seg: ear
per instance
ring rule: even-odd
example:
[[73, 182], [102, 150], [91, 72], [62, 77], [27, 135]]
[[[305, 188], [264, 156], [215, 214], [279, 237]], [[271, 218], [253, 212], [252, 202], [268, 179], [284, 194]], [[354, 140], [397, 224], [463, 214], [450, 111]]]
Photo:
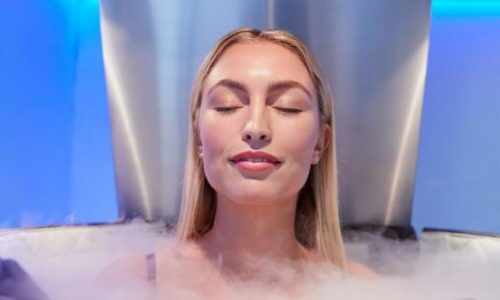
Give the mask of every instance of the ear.
[[323, 123], [321, 125], [320, 134], [317, 142], [315, 146], [313, 154], [312, 163], [310, 163], [314, 165], [316, 164], [320, 161], [325, 149], [328, 147], [331, 142], [331, 137], [332, 131], [330, 125]]
[[196, 146], [197, 157], [202, 158], [203, 155], [202, 146], [199, 130], [197, 124], [198, 123], [197, 120], [198, 110], [195, 114], [194, 125], [193, 127], [195, 128], [194, 131], [194, 142]]
[[201, 158], [203, 156], [201, 139], [200, 135], [199, 124], [199, 113], [200, 107], [198, 107], [195, 111], [194, 113], [192, 125], [193, 131], [194, 144], [196, 145], [196, 152], [198, 157]]
[[198, 144], [197, 149], [197, 153], [199, 158], [202, 158], [203, 156], [202, 148], [201, 144]]

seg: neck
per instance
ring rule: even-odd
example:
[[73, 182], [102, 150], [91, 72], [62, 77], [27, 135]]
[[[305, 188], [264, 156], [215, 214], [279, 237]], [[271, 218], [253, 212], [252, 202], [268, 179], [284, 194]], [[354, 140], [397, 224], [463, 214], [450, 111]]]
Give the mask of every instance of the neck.
[[244, 273], [250, 270], [256, 259], [260, 259], [276, 261], [296, 260], [301, 258], [303, 254], [301, 246], [296, 240], [294, 228], [296, 204], [296, 199], [291, 199], [284, 201], [277, 201], [273, 203], [264, 205], [245, 205], [217, 196], [217, 207], [213, 227], [198, 243], [209, 258], [219, 263], [219, 267], [230, 273]]

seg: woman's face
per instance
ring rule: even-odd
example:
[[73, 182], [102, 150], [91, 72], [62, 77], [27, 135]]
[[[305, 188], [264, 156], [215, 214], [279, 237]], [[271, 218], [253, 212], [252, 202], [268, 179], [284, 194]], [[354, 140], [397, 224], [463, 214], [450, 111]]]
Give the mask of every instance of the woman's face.
[[205, 176], [219, 196], [237, 203], [249, 205], [259, 205], [283, 201], [295, 200], [301, 187], [305, 184], [311, 165], [319, 161], [319, 154], [324, 147], [326, 134], [329, 128], [320, 125], [318, 106], [314, 86], [305, 66], [295, 54], [282, 46], [269, 42], [260, 41], [251, 43], [242, 43], [231, 46], [220, 58], [205, 81], [199, 115], [199, 133], [200, 141], [199, 150], [202, 154]]

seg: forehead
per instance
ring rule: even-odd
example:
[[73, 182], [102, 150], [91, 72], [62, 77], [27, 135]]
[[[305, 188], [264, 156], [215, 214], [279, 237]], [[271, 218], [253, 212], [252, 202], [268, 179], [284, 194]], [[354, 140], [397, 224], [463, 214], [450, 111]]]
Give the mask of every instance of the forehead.
[[256, 79], [260, 80], [277, 81], [293, 80], [301, 83], [311, 90], [313, 90], [313, 84], [306, 67], [296, 54], [289, 49], [281, 45], [266, 41], [254, 41], [235, 44], [228, 48], [222, 55], [212, 69], [206, 80], [206, 85], [209, 86], [217, 82], [222, 79], [233, 79], [243, 81]]

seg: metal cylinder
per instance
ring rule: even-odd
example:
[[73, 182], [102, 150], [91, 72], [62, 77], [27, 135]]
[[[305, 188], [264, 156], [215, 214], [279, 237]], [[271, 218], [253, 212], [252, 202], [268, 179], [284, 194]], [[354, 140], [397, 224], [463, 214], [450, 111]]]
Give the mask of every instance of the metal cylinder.
[[277, 27], [289, 30], [301, 38], [313, 50], [333, 88], [339, 157], [339, 172], [342, 220], [346, 223], [401, 225], [410, 224], [419, 128], [427, 59], [430, 6], [430, 0], [406, 1], [317, 0], [313, 1], [290, 0], [228, 1], [167, 1], [101, 0], [101, 22], [104, 57], [112, 122], [116, 174], [120, 208], [123, 217], [143, 216], [147, 220], [175, 218], [179, 205], [188, 120], [187, 115], [189, 89], [197, 67], [205, 54], [221, 35], [237, 27], [248, 26], [260, 28]]

